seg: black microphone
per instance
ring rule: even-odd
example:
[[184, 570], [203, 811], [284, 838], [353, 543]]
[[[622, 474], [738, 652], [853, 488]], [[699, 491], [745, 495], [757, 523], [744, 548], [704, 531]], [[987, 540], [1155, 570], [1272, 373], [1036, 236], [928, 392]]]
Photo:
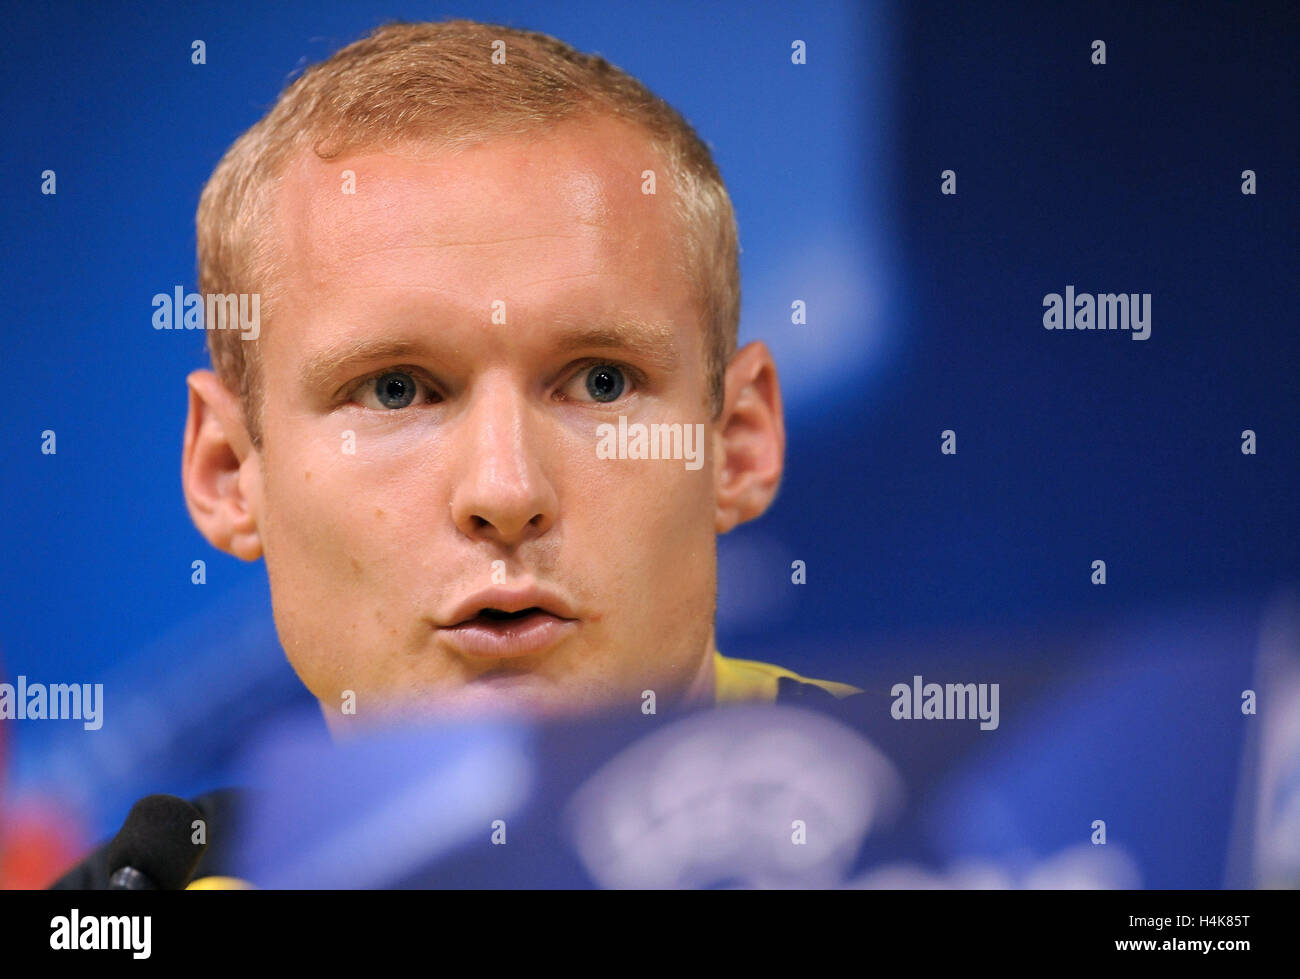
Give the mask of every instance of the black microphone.
[[195, 806], [176, 796], [159, 794], [145, 797], [133, 805], [121, 829], [108, 846], [106, 857], [110, 870], [109, 889], [144, 890], [181, 890], [187, 884], [206, 846], [206, 842], [195, 844], [192, 840], [195, 820], [203, 821], [203, 815]]

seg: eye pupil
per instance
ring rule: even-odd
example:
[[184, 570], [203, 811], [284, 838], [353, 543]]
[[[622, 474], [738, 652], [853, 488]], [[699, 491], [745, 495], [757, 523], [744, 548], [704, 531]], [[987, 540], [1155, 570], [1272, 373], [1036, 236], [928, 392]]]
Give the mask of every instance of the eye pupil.
[[376, 380], [376, 394], [380, 402], [387, 408], [398, 408], [405, 407], [413, 401], [416, 387], [412, 378], [407, 374], [394, 372], [383, 375]]
[[621, 371], [614, 367], [603, 365], [594, 369], [588, 374], [587, 383], [588, 392], [596, 401], [611, 401], [615, 399], [622, 393], [624, 386], [624, 379]]

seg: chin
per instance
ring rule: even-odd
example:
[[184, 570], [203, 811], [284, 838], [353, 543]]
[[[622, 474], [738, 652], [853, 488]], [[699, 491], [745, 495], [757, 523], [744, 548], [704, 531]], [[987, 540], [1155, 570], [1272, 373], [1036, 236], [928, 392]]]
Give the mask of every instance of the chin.
[[575, 696], [571, 692], [560, 689], [552, 682], [528, 674], [477, 679], [452, 691], [441, 691], [419, 704], [410, 704], [399, 713], [403, 718], [458, 721], [486, 719], [537, 721], [579, 716], [600, 711], [600, 703], [587, 697]]

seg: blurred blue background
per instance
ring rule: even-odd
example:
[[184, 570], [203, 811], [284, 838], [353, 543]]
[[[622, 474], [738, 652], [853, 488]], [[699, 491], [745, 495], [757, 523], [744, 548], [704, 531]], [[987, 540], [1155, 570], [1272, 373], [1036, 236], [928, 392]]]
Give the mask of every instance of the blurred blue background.
[[[461, 16], [542, 30], [619, 64], [680, 110], [711, 145], [736, 207], [742, 240], [742, 340], [766, 339], [780, 366], [789, 432], [787, 475], [773, 511], [721, 541], [720, 650], [863, 686], [888, 709], [888, 686], [917, 674], [938, 680], [1020, 683], [1034, 694], [1003, 708], [1023, 716], [969, 750], [934, 749], [927, 858], [1051, 850], [1082, 837], [1098, 808], [1123, 815], [1144, 886], [1216, 886], [1231, 876], [1233, 825], [1261, 745], [1236, 705], [1258, 675], [1265, 618], [1300, 577], [1297, 341], [1297, 13], [1294, 4], [745, 4], [361, 3], [46, 5], [10, 9], [3, 47], [5, 266], [9, 286], [3, 450], [5, 587], [0, 598], [0, 675], [36, 681], [106, 683], [106, 725], [95, 733], [70, 723], [5, 722], [9, 801], [39, 796], [78, 814], [88, 838], [113, 832], [133, 799], [153, 790], [189, 795], [221, 783], [246, 735], [281, 711], [311, 703], [278, 650], [263, 569], [214, 552], [189, 523], [178, 481], [187, 371], [207, 364], [201, 335], [151, 329], [152, 295], [195, 285], [194, 214], [200, 189], [225, 148], [269, 107], [291, 74], [387, 20]], [[1065, 290], [1152, 293], [1152, 337], [1044, 331], [1041, 298]], [[1161, 843], [1158, 825], [1173, 817], [1204, 839], [1185, 853]], [[1240, 193], [1242, 170], [1257, 171], [1258, 195]], [[1092, 560], [1107, 561], [1107, 585], [1090, 584]], [[942, 430], [957, 432], [957, 455], [939, 453]], [[807, 301], [808, 323], [790, 324], [792, 300]], [[943, 170], [957, 172], [957, 195], [939, 194]], [[792, 40], [807, 42], [807, 65], [790, 64]], [[190, 64], [191, 40], [206, 41], [207, 64]], [[45, 169], [57, 171], [57, 196], [39, 193]], [[1107, 64], [1090, 64], [1092, 40], [1106, 40]], [[1257, 432], [1258, 454], [1241, 454], [1242, 430]], [[193, 560], [207, 561], [207, 584], [190, 584]], [[794, 559], [807, 562], [807, 585], [790, 584]], [[57, 432], [57, 456], [39, 451], [44, 430]]]

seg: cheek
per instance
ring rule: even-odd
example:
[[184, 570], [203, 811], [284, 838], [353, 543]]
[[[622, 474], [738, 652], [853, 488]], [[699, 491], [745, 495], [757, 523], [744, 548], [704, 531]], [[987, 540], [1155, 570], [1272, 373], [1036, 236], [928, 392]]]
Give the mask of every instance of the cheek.
[[[454, 488], [448, 468], [456, 453], [431, 451], [427, 432], [382, 433], [346, 422], [307, 426], [283, 435], [290, 448], [273, 457], [267, 481], [266, 561], [273, 584], [280, 583], [284, 602], [311, 618], [310, 628], [323, 635], [330, 629], [389, 635], [455, 585], [465, 570], [450, 521], [450, 494]], [[355, 433], [354, 453], [345, 452], [347, 431]]]
[[359, 651], [400, 643], [407, 635], [419, 597], [412, 593], [423, 557], [413, 545], [412, 528], [422, 526], [421, 515], [410, 511], [422, 498], [361, 452], [348, 457], [326, 436], [300, 436], [296, 451], [278, 453], [264, 480], [264, 550], [277, 627], [286, 654], [306, 685], [318, 696], [334, 702], [338, 688], [361, 684]]
[[392, 522], [387, 499], [377, 499], [375, 465], [359, 454], [344, 454], [344, 439], [322, 436], [299, 437], [298, 449], [275, 456], [264, 486], [265, 509], [264, 540], [268, 573], [285, 598], [298, 605], [315, 604], [311, 616], [338, 621], [357, 604], [334, 601], [320, 606], [321, 599], [337, 599], [365, 585], [367, 568], [382, 564], [387, 553], [383, 529]]
[[592, 562], [611, 589], [624, 597], [627, 610], [652, 617], [665, 601], [676, 601], [678, 596], [699, 591], [712, 577], [711, 556], [715, 541], [711, 473], [708, 464], [697, 471], [686, 471], [681, 461], [659, 460], [594, 460], [582, 478], [574, 480], [566, 536], [577, 535], [581, 541], [568, 541], [579, 560]]
[[353, 481], [339, 461], [318, 449], [314, 451], [299, 451], [290, 456], [281, 456], [268, 475], [267, 486], [268, 552], [276, 558], [302, 559], [308, 556], [318, 559], [337, 553], [336, 541], [347, 536], [351, 508], [346, 502], [354, 496]]

